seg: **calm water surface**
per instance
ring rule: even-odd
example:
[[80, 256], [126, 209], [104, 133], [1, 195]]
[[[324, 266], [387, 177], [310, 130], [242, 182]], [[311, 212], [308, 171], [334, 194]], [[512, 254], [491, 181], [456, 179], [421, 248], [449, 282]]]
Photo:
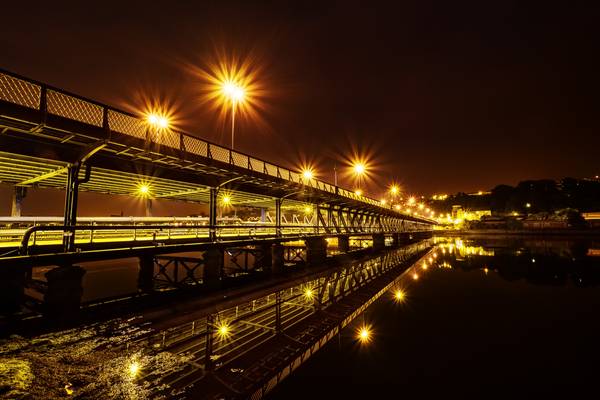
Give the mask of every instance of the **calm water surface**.
[[[437, 240], [435, 255], [424, 271], [421, 264], [408, 273], [404, 285], [407, 300], [397, 304], [391, 295], [374, 303], [360, 321], [345, 329], [338, 340], [333, 340], [272, 392], [270, 398], [322, 398], [330, 395], [336, 398], [491, 398], [599, 398], [600, 391], [600, 242], [589, 240], [496, 239], [472, 240], [450, 238]], [[373, 334], [370, 343], [359, 344], [355, 330], [364, 323], [371, 326]], [[413, 272], [418, 274], [418, 280], [411, 279]]]

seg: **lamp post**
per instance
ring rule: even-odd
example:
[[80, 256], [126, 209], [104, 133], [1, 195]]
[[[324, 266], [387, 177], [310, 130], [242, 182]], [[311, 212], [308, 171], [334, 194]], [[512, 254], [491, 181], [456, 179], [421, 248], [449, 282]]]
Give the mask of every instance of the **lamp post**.
[[239, 104], [243, 102], [245, 98], [245, 91], [243, 87], [237, 83], [229, 81], [230, 82], [225, 82], [222, 86], [222, 90], [223, 94], [231, 103], [231, 149], [234, 149], [235, 123], [235, 118], [236, 110]]
[[359, 161], [360, 162], [355, 162], [352, 167], [357, 181], [357, 188], [356, 192], [359, 196], [362, 195], [361, 182], [362, 184], [362, 178], [366, 172], [367, 168], [365, 164], [364, 163]]

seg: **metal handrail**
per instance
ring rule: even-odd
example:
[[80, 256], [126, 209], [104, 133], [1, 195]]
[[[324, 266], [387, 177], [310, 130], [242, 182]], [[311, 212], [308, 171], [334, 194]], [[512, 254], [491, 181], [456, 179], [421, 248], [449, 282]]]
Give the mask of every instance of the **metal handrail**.
[[[206, 146], [206, 158], [224, 162], [222, 159], [214, 157], [211, 151], [211, 147], [225, 150], [227, 154], [227, 164], [255, 171], [252, 160], [262, 164], [262, 171], [257, 171], [272, 176], [316, 188], [321, 190], [385, 209], [406, 217], [418, 219], [432, 223], [437, 223], [424, 217], [416, 217], [384, 207], [379, 201], [365, 196], [359, 196], [348, 190], [314, 178], [308, 180], [302, 179], [302, 173], [283, 167], [232, 149], [197, 137], [187, 132], [170, 128], [168, 131], [179, 136], [178, 140], [179, 150], [196, 154], [186, 149], [184, 137], [197, 141]], [[37, 109], [41, 110], [43, 104], [48, 104], [48, 90], [64, 95], [102, 109], [102, 122], [100, 126], [89, 121], [84, 123], [100, 127], [105, 127], [112, 131], [131, 136], [136, 136], [131, 133], [113, 130], [110, 126], [109, 113], [117, 113], [140, 121], [139, 117], [129, 112], [118, 109], [84, 97], [22, 76], [5, 70], [0, 69], [0, 74], [25, 82], [30, 85], [38, 86], [40, 89]], [[236, 164], [234, 156], [240, 156], [246, 159], [245, 166]], [[150, 140], [154, 143], [164, 146], [174, 148], [173, 146], [163, 144], [155, 140]], [[274, 174], [269, 171], [269, 166], [274, 168]], [[297, 181], [292, 178], [292, 174], [298, 177]], [[14, 104], [20, 104], [17, 102], [5, 100]], [[63, 115], [55, 114], [65, 118], [72, 119]], [[0, 96], [3, 89], [0, 85]], [[30, 106], [21, 104], [26, 107]]]
[[[39, 225], [30, 227], [24, 232], [20, 243], [19, 250], [19, 255], [27, 255], [31, 236], [43, 231], [61, 231], [67, 233], [73, 234], [77, 231], [88, 231], [117, 230], [156, 230], [185, 229], [203, 229], [207, 230], [211, 227], [208, 225], [178, 225], [167, 224], [163, 225], [84, 225], [76, 226], [54, 225]], [[324, 235], [344, 235], [372, 233], [397, 233], [400, 231], [394, 230], [381, 230], [377, 227], [348, 226], [346, 232], [333, 232], [329, 233], [323, 232]], [[242, 225], [217, 225], [217, 230], [236, 229], [273, 229], [277, 227], [273, 224], [265, 224], [248, 226]], [[317, 232], [324, 227], [316, 225], [284, 225], [283, 228], [294, 229], [314, 230]]]

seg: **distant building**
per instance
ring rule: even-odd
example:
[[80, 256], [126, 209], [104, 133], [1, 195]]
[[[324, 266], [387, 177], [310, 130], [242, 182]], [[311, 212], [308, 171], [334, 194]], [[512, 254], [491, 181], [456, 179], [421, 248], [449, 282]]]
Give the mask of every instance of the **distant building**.
[[486, 216], [491, 216], [491, 210], [478, 210], [474, 211], [464, 210], [462, 205], [452, 205], [452, 220], [469, 221], [480, 220]]

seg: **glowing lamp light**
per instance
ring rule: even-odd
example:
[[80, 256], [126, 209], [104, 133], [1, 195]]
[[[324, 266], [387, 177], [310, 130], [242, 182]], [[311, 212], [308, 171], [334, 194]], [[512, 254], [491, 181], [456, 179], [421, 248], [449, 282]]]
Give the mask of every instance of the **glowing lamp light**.
[[362, 326], [362, 327], [358, 329], [357, 336], [358, 340], [362, 343], [368, 343], [371, 339], [371, 332], [370, 328], [366, 326]]
[[419, 279], [419, 275], [417, 273], [413, 273], [412, 276], [413, 280], [417, 280]]
[[156, 128], [161, 129], [166, 129], [170, 126], [168, 118], [163, 115], [155, 114], [156, 113], [152, 113], [147, 116], [147, 121], [148, 123]]
[[311, 180], [313, 177], [314, 176], [312, 170], [308, 169], [305, 169], [302, 174], [304, 179], [307, 180]]
[[312, 299], [314, 293], [313, 293], [312, 289], [308, 288], [304, 290], [304, 296], [308, 299]]
[[228, 325], [224, 323], [219, 326], [217, 331], [219, 336], [222, 338], [223, 338], [227, 337], [230, 333], [230, 329]]
[[380, 202], [382, 205], [386, 205], [387, 202], [386, 199], [381, 199]]
[[405, 294], [401, 289], [397, 289], [394, 293], [394, 298], [397, 302], [401, 302], [405, 300]]
[[311, 214], [313, 210], [311, 206], [305, 206], [304, 209], [304, 213], [307, 214]]
[[133, 361], [129, 363], [128, 368], [128, 373], [131, 378], [132, 378], [136, 377], [139, 372], [140, 367], [138, 362], [137, 361]]
[[358, 196], [362, 196], [363, 193], [361, 189], [356, 189], [354, 193]]
[[238, 103], [243, 101], [245, 97], [245, 89], [235, 82], [228, 81], [223, 83], [222, 87], [222, 91], [224, 95], [232, 101]]
[[141, 184], [140, 186], [139, 184], [138, 191], [139, 193], [144, 196], [148, 195], [150, 191], [150, 189], [149, 185], [145, 184]]
[[357, 175], [362, 175], [366, 172], [366, 168], [365, 164], [361, 162], [358, 162], [353, 165], [353, 167], [354, 173]]
[[222, 197], [221, 201], [223, 205], [227, 205], [231, 204], [231, 197], [227, 195]]
[[395, 206], [396, 211], [397, 210], [401, 210], [401, 206], [397, 204]]
[[396, 185], [392, 185], [390, 188], [390, 193], [393, 195], [397, 195], [399, 192], [399, 187]]

